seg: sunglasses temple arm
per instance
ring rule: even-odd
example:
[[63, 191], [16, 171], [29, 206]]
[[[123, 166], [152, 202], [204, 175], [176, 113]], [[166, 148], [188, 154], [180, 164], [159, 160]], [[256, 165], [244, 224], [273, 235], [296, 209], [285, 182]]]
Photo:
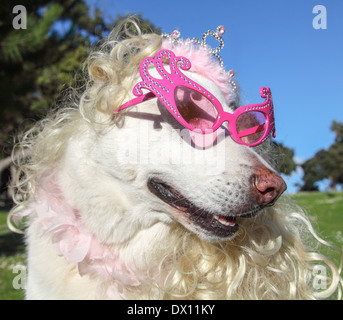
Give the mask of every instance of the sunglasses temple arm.
[[263, 125], [259, 125], [245, 130], [239, 132], [238, 135], [240, 138], [256, 133], [264, 130], [265, 124], [261, 124]]
[[135, 105], [146, 101], [156, 97], [152, 92], [150, 92], [143, 95], [128, 101], [116, 110], [116, 112], [118, 112], [122, 110]]

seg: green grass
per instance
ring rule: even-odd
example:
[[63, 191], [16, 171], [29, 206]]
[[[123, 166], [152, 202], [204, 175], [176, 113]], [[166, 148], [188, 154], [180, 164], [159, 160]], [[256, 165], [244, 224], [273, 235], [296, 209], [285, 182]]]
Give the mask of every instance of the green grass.
[[24, 290], [21, 289], [23, 281], [22, 279], [25, 273], [22, 269], [18, 269], [18, 266], [25, 266], [25, 251], [22, 236], [11, 232], [7, 227], [7, 212], [0, 211], [0, 300], [22, 300], [24, 296]]
[[7, 212], [1, 211], [0, 212], [0, 226], [4, 226], [6, 225], [7, 217]]
[[[341, 249], [343, 249], [343, 192], [328, 193], [312, 192], [299, 192], [291, 197], [303, 208], [310, 218], [314, 229], [320, 237], [328, 242], [337, 246]], [[337, 250], [324, 246], [323, 246], [318, 250], [328, 257], [338, 266], [341, 261], [341, 253]]]
[[[343, 246], [343, 193], [326, 193], [310, 192], [306, 193], [302, 192], [291, 196], [300, 206], [304, 208], [307, 213], [310, 217], [315, 229], [322, 238], [342, 248]], [[24, 293], [22, 289], [14, 289], [13, 285], [18, 284], [18, 277], [21, 271], [14, 272], [14, 267], [18, 265], [25, 265], [25, 257], [22, 236], [13, 233], [6, 228], [7, 212], [0, 212], [0, 300], [10, 300], [23, 299]], [[328, 255], [338, 264], [339, 255], [333, 251], [322, 252]]]
[[340, 247], [343, 247], [343, 193], [340, 192], [334, 193], [304, 192], [302, 192], [291, 196], [306, 212], [310, 217], [315, 229], [322, 238]]
[[23, 300], [24, 296], [24, 291], [22, 288], [23, 283], [25, 282], [24, 278], [26, 273], [25, 270], [20, 266], [25, 266], [25, 254], [21, 253], [14, 254], [16, 255], [0, 257], [0, 300]]

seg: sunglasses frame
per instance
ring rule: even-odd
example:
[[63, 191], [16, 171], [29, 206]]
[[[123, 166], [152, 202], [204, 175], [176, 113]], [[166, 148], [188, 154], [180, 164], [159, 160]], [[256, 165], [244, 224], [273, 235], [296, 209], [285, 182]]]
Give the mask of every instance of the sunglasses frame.
[[[154, 58], [148, 57], [143, 60], [140, 65], [139, 70], [142, 80], [135, 85], [133, 89], [133, 93], [137, 98], [132, 99], [115, 110], [117, 112], [153, 98], [158, 98], [174, 118], [183, 126], [192, 131], [203, 134], [207, 134], [215, 131], [222, 126], [224, 122], [228, 122], [228, 130], [230, 135], [237, 143], [251, 147], [257, 146], [266, 140], [272, 132], [275, 138], [275, 124], [273, 103], [270, 88], [266, 87], [260, 87], [260, 93], [261, 97], [267, 100], [261, 103], [242, 106], [236, 109], [232, 114], [223, 110], [222, 105], [216, 97], [202, 86], [183, 74], [181, 70], [189, 70], [191, 66], [191, 62], [186, 58], [181, 56], [177, 56], [170, 50], [161, 50], [156, 53]], [[177, 87], [185, 87], [199, 93], [209, 100], [217, 110], [218, 115], [212, 127], [206, 130], [193, 127], [182, 117], [177, 108], [175, 101], [174, 93]], [[239, 116], [252, 111], [262, 113], [265, 117], [265, 124], [250, 128], [243, 131], [237, 132], [236, 123]], [[242, 140], [243, 137], [265, 130], [258, 141], [251, 143], [247, 143]], [[149, 72], [149, 66], [153, 65], [161, 77], [161, 79], [153, 77]], [[169, 64], [170, 72], [165, 69], [164, 64]], [[151, 92], [143, 94], [142, 89], [146, 89]]]

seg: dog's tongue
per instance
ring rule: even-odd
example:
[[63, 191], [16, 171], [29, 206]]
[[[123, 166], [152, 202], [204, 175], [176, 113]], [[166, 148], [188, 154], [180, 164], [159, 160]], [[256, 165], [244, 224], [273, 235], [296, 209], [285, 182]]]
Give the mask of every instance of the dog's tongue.
[[217, 221], [226, 226], [235, 226], [236, 224], [236, 218], [234, 217], [226, 217], [215, 215], [214, 216], [214, 217]]
[[191, 135], [191, 139], [194, 145], [199, 148], [208, 148], [214, 146], [218, 139], [218, 133], [222, 134], [221, 129], [218, 130], [214, 132], [211, 132], [207, 134], [198, 133], [193, 131], [190, 135]]

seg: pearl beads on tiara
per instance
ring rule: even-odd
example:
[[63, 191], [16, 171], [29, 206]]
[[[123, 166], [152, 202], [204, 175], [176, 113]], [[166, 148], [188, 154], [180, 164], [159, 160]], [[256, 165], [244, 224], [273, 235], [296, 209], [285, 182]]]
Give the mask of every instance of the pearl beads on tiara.
[[[202, 36], [202, 40], [195, 38], [186, 39], [185, 44], [192, 43], [196, 43], [205, 48], [211, 53], [219, 60], [220, 66], [222, 66], [223, 62], [221, 56], [217, 52], [221, 51], [224, 46], [224, 41], [222, 37], [221, 37], [225, 32], [225, 27], [221, 25], [217, 27], [216, 31], [210, 30], [206, 31]], [[162, 33], [162, 37], [170, 40], [175, 43], [184, 43], [184, 41], [180, 39], [180, 33], [178, 30], [174, 30], [171, 34]], [[219, 46], [215, 48], [211, 48], [206, 42], [206, 40], [208, 36], [212, 36], [214, 38], [218, 41], [219, 41]]]
[[[176, 44], [184, 44], [195, 43], [207, 49], [206, 50], [210, 53], [214, 55], [218, 60], [221, 67], [223, 67], [223, 62], [222, 58], [218, 53], [223, 49], [224, 45], [224, 41], [222, 37], [226, 30], [224, 26], [221, 25], [217, 27], [216, 31], [210, 30], [206, 31], [202, 36], [201, 40], [196, 38], [189, 38], [184, 41], [180, 38], [180, 31], [174, 30], [171, 34], [163, 33], [161, 37], [169, 39], [172, 42]], [[206, 41], [208, 36], [211, 36], [219, 42], [219, 47], [213, 48], [208, 45]], [[237, 86], [234, 80], [232, 79], [235, 73], [232, 69], [228, 73], [230, 77], [230, 83], [235, 91], [237, 90]]]

